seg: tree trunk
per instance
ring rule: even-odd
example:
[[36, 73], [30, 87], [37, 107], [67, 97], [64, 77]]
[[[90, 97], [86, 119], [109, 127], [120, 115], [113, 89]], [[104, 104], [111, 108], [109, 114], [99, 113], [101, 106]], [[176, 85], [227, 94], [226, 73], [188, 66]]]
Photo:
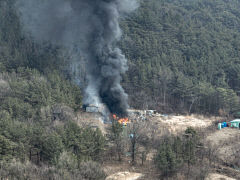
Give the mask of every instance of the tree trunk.
[[188, 111], [190, 115], [192, 107], [194, 103], [198, 98], [196, 96], [194, 99], [193, 97], [191, 104], [189, 108], [189, 111]]
[[136, 143], [135, 134], [132, 139], [132, 163], [134, 166], [135, 162], [135, 147]]

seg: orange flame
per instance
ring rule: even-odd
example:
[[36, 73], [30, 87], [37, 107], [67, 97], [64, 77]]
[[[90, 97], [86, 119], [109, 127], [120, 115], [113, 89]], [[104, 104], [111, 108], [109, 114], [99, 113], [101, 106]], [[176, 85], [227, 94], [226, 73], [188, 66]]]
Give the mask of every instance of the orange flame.
[[116, 121], [117, 118], [118, 117], [114, 114], [113, 113], [113, 117]]
[[127, 118], [118, 118], [117, 115], [114, 114], [112, 115], [114, 120], [117, 120], [120, 124], [125, 125], [127, 125], [129, 123], [129, 119]]

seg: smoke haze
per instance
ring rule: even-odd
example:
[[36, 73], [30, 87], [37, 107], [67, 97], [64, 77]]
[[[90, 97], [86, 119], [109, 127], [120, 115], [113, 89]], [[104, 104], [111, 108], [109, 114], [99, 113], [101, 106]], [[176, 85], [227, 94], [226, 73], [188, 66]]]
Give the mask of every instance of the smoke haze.
[[[82, 67], [86, 71], [87, 86], [85, 88], [84, 103], [97, 105], [100, 103], [104, 103], [108, 108], [110, 112], [125, 116], [128, 107], [127, 96], [120, 84], [121, 80], [121, 74], [125, 73], [127, 69], [127, 61], [120, 49], [116, 47], [116, 43], [121, 39], [121, 31], [119, 25], [119, 18], [131, 12], [136, 9], [138, 4], [135, 0], [40, 0], [18, 0], [16, 7], [19, 13], [24, 32], [39, 43], [48, 41], [50, 43], [62, 46], [68, 49], [68, 51], [75, 54], [71, 60], [73, 65], [80, 64], [81, 68], [77, 71], [81, 71]], [[84, 58], [84, 62], [80, 60]], [[72, 69], [76, 70], [76, 68], [72, 67]]]

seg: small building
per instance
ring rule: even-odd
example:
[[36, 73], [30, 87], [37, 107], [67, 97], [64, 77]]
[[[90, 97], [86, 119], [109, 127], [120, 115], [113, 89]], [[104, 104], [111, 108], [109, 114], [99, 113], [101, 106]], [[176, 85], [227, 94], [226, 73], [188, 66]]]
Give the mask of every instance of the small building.
[[86, 112], [94, 113], [98, 113], [99, 111], [99, 107], [96, 106], [91, 104], [92, 105], [88, 105], [86, 108]]
[[230, 121], [231, 127], [238, 128], [240, 128], [240, 119], [236, 119], [232, 121]]

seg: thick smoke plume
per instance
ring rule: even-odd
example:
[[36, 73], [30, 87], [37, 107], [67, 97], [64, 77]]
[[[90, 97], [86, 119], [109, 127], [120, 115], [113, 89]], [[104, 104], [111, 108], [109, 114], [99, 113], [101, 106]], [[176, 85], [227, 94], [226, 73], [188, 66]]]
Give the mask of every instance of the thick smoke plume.
[[128, 107], [127, 96], [120, 84], [121, 78], [121, 74], [125, 73], [127, 69], [127, 61], [120, 49], [116, 47], [116, 43], [121, 39], [121, 31], [119, 25], [119, 18], [131, 12], [137, 8], [137, 2], [134, 0], [18, 0], [16, 7], [19, 13], [24, 32], [26, 33], [39, 43], [48, 41], [53, 44], [59, 45], [67, 48], [70, 52], [75, 53], [72, 60], [74, 66], [76, 62], [76, 58], [78, 58], [78, 62], [85, 62], [87, 85], [85, 89], [84, 103], [98, 105], [103, 102], [108, 108], [111, 113], [116, 113], [119, 115], [125, 116]]

